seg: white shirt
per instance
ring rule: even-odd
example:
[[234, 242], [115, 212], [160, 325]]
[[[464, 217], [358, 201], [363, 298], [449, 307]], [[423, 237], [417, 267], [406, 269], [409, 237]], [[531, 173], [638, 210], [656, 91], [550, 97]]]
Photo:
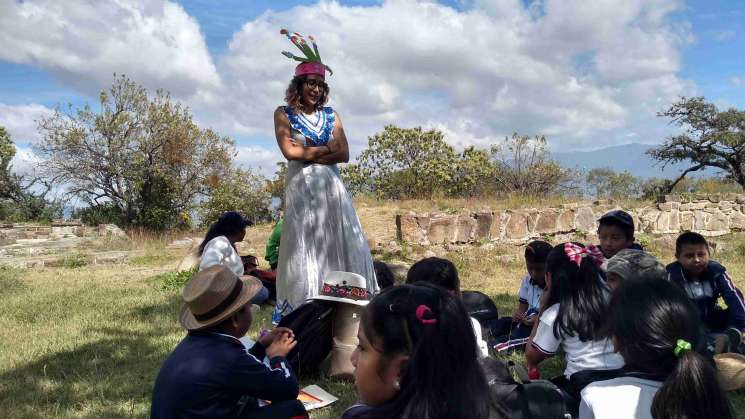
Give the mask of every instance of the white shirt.
[[470, 318], [476, 339], [477, 344], [480, 354], [481, 358], [489, 357], [488, 347], [482, 336], [482, 331], [480, 322], [476, 319], [472, 317]]
[[531, 283], [531, 277], [527, 274], [522, 280], [521, 285], [519, 291], [519, 302], [528, 304], [528, 310], [532, 309], [537, 311], [540, 307], [540, 299], [544, 289], [538, 286]]
[[652, 419], [651, 410], [652, 403], [657, 391], [661, 388], [662, 382], [632, 377], [621, 377], [613, 379], [591, 383], [581, 391], [582, 400], [579, 411], [579, 419]]
[[577, 335], [567, 336], [560, 335], [558, 339], [553, 335], [553, 326], [557, 319], [559, 304], [557, 303], [545, 310], [540, 318], [536, 334], [532, 342], [537, 349], [546, 354], [553, 356], [561, 346], [565, 354], [567, 363], [564, 375], [568, 378], [576, 372], [591, 369], [607, 370], [620, 368], [624, 366], [623, 358], [615, 352], [610, 339], [606, 339], [582, 342]]
[[199, 271], [215, 265], [223, 265], [227, 267], [238, 276], [244, 275], [244, 269], [242, 261], [239, 255], [228, 239], [224, 236], [218, 236], [209, 241], [205, 246], [203, 250], [199, 267]]

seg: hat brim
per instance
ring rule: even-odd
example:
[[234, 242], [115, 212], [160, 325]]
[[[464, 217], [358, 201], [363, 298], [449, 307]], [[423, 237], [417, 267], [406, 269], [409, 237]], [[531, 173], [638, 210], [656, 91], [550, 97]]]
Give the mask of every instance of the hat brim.
[[225, 309], [223, 313], [206, 321], [200, 321], [195, 318], [193, 314], [186, 305], [182, 305], [180, 312], [179, 319], [180, 323], [185, 329], [190, 331], [203, 329], [217, 324], [236, 312], [240, 308], [249, 303], [252, 298], [257, 294], [263, 285], [257, 278], [249, 276], [244, 279], [239, 279], [244, 283], [240, 293], [234, 302]]
[[309, 300], [322, 300], [331, 301], [350, 304], [361, 306], [365, 306], [369, 304], [369, 300], [355, 300], [346, 298], [327, 296], [320, 295], [318, 296], [310, 297]]

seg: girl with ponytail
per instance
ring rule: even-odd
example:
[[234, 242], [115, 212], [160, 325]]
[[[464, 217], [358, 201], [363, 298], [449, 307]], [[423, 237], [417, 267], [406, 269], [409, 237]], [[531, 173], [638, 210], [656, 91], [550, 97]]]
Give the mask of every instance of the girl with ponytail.
[[579, 391], [589, 382], [614, 376], [611, 372], [623, 367], [623, 358], [615, 353], [611, 342], [603, 334], [602, 329], [608, 312], [609, 290], [602, 279], [599, 267], [604, 260], [601, 250], [595, 246], [585, 247], [578, 243], [564, 243], [554, 247], [549, 253], [546, 263], [546, 291], [542, 298], [542, 309], [539, 319], [535, 324], [526, 349], [526, 358], [529, 369], [533, 369], [546, 358], [554, 356], [560, 347], [565, 354], [567, 363], [563, 376], [551, 380], [565, 392], [571, 409], [576, 410], [579, 400]]
[[727, 399], [718, 383], [715, 371], [710, 362], [693, 350], [699, 344], [701, 324], [695, 306], [675, 285], [662, 279], [652, 279], [641, 281], [626, 281], [614, 292], [608, 326], [614, 345], [623, 357], [626, 364], [620, 377], [590, 384], [581, 392], [580, 419], [602, 418], [629, 419], [635, 418], [678, 419], [710, 418], [729, 419], [734, 417]]
[[359, 344], [352, 356], [352, 362], [355, 367], [355, 383], [361, 403], [351, 407], [343, 414], [342, 419], [493, 419], [505, 417], [490, 394], [485, 376], [475, 356], [477, 345], [466, 310], [459, 298], [439, 287], [426, 283], [396, 286], [385, 290], [371, 301], [363, 313], [359, 330]]

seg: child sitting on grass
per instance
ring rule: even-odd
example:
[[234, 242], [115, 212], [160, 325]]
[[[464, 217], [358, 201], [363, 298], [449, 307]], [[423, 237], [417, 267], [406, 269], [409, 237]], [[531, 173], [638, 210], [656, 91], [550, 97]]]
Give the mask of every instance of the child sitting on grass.
[[[710, 342], [713, 343], [718, 335], [725, 334], [729, 339], [729, 348], [719, 349], [714, 352], [729, 351], [740, 352], [741, 335], [745, 330], [745, 304], [742, 293], [733, 283], [727, 274], [724, 266], [710, 259], [708, 243], [702, 235], [694, 232], [686, 232], [677, 237], [675, 255], [677, 260], [666, 267], [669, 280], [683, 288], [686, 294], [696, 305]], [[719, 298], [723, 299], [728, 308], [722, 309], [716, 304]]]
[[631, 249], [642, 250], [641, 246], [635, 243], [634, 230], [635, 232], [634, 222], [632, 216], [626, 212], [621, 210], [613, 210], [603, 215], [598, 221], [599, 224], [597, 234], [598, 234], [599, 246], [605, 258], [609, 259], [622, 249]]
[[610, 259], [606, 262], [606, 283], [612, 292], [623, 282], [633, 280], [663, 279], [667, 276], [665, 268], [654, 256], [641, 250], [631, 249], [623, 249], [618, 252]]
[[[461, 295], [460, 282], [457, 269], [453, 263], [446, 259], [435, 257], [430, 257], [421, 260], [412, 265], [407, 273], [406, 283], [409, 284], [425, 282], [429, 282], [441, 287], [450, 292], [460, 299]], [[481, 357], [485, 357], [489, 356], [488, 347], [482, 336], [482, 330], [481, 325], [477, 319], [469, 316], [479, 350], [477, 354]]]
[[505, 417], [504, 412], [492, 398], [484, 373], [474, 354], [478, 350], [465, 307], [457, 296], [429, 283], [395, 286], [383, 291], [372, 300], [363, 312], [358, 334], [359, 344], [352, 355], [355, 381], [360, 403], [351, 407], [343, 414], [342, 419], [495, 419]]
[[609, 326], [615, 348], [623, 357], [626, 365], [621, 376], [605, 381], [598, 381], [588, 385], [581, 393], [582, 399], [579, 412], [579, 419], [610, 418], [618, 419], [653, 418], [734, 418], [729, 403], [718, 382], [716, 373], [710, 362], [694, 351], [700, 336], [700, 322], [695, 307], [678, 288], [661, 278], [656, 279], [624, 281], [613, 294], [609, 319]]
[[544, 360], [555, 355], [559, 349], [563, 350], [567, 361], [564, 375], [550, 380], [564, 391], [571, 410], [576, 410], [579, 403], [579, 392], [587, 384], [598, 379], [606, 379], [613, 376], [609, 371], [623, 367], [623, 359], [615, 352], [611, 341], [604, 336], [602, 331], [608, 311], [609, 291], [601, 277], [599, 266], [604, 262], [601, 250], [594, 246], [585, 247], [575, 243], [563, 243], [553, 248], [547, 257], [546, 268], [546, 278], [547, 290], [543, 297], [541, 314], [533, 329], [526, 348], [526, 358], [529, 369], [533, 370]]
[[540, 300], [545, 288], [546, 259], [552, 248], [550, 244], [544, 241], [537, 240], [531, 242], [527, 245], [524, 253], [527, 275], [522, 279], [518, 294], [518, 306], [511, 317], [501, 317], [491, 329], [492, 334], [495, 338], [495, 349], [499, 351], [519, 349], [524, 347], [531, 332], [540, 308]]

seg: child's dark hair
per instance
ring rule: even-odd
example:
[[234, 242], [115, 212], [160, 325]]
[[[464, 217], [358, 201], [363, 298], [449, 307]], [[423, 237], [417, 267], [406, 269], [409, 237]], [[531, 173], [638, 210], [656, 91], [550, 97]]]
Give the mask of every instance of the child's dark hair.
[[392, 286], [395, 284], [395, 280], [394, 276], [392, 272], [386, 263], [379, 261], [374, 261], [373, 264], [376, 276], [377, 283], [380, 289], [382, 290]]
[[429, 282], [442, 287], [457, 294], [460, 294], [460, 283], [457, 270], [454, 264], [450, 261], [446, 259], [435, 257], [431, 257], [420, 260], [412, 265], [407, 274], [406, 284], [410, 284], [418, 282]]
[[633, 219], [627, 212], [620, 210], [614, 210], [605, 214], [598, 220], [599, 226], [615, 226], [620, 228], [627, 240], [633, 240], [635, 231]]
[[525, 249], [524, 256], [525, 260], [530, 263], [545, 263], [550, 252], [552, 247], [548, 242], [540, 240], [536, 240], [531, 242], [527, 245]]
[[502, 412], [491, 396], [484, 373], [478, 361], [477, 353], [478, 349], [467, 312], [460, 299], [440, 287], [426, 283], [394, 286], [382, 292], [369, 303], [362, 315], [361, 327], [370, 343], [385, 359], [402, 354], [408, 355], [408, 360], [402, 367], [400, 374], [400, 392], [375, 413], [375, 417], [396, 418], [449, 419], [485, 419], [491, 417], [489, 413]]
[[704, 245], [708, 248], [708, 243], [705, 238], [700, 234], [695, 232], [687, 231], [678, 236], [676, 240], [675, 255], [678, 256], [684, 245]]
[[[559, 308], [553, 332], [557, 339], [560, 335], [571, 336], [578, 335], [579, 339], [584, 342], [593, 340], [600, 335], [608, 309], [607, 288], [601, 281], [600, 270], [591, 256], [585, 255], [581, 260], [580, 266], [570, 260], [565, 251], [565, 242], [554, 247], [548, 255], [546, 271], [551, 274], [551, 284], [546, 308], [558, 303]], [[574, 244], [584, 248], [579, 242]]]
[[[613, 294], [609, 319], [610, 332], [615, 338], [626, 364], [625, 369], [629, 374], [639, 373], [664, 382], [653, 401], [651, 410], [653, 418], [698, 418], [707, 417], [728, 419], [733, 417], [730, 405], [717, 380], [716, 373], [711, 364], [694, 350], [700, 342], [700, 323], [696, 308], [679, 287], [663, 279], [624, 281]], [[675, 351], [679, 344], [681, 348], [676, 356]]]
[[199, 247], [199, 255], [201, 255], [207, 243], [213, 239], [220, 236], [230, 236], [239, 232], [252, 223], [250, 222], [239, 213], [235, 211], [229, 211], [224, 213], [211, 225]]

